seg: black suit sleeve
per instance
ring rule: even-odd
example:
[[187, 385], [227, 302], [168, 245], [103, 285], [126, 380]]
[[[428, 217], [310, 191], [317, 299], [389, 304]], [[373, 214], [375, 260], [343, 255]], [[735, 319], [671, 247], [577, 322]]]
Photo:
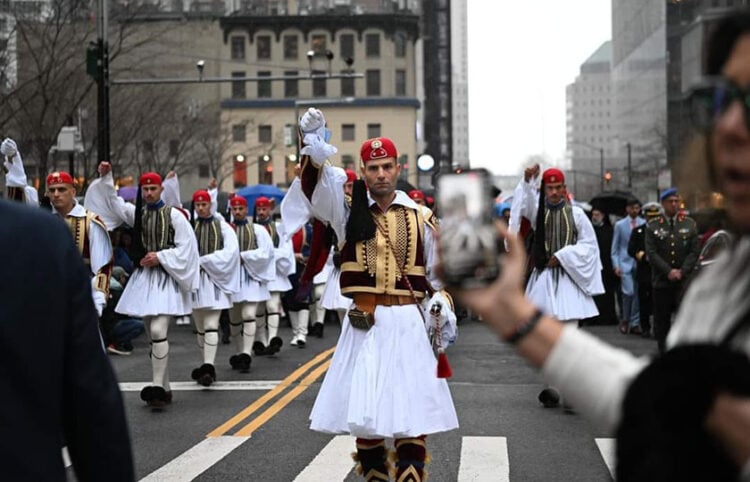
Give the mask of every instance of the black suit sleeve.
[[[91, 296], [91, 285], [78, 251], [72, 243], [61, 243], [63, 272], [68, 276], [63, 281], [67, 296], [68, 304], [64, 312], [66, 328], [65, 332], [64, 379], [63, 415], [65, 438], [78, 481], [106, 480], [130, 481], [135, 480], [129, 436], [122, 399], [116, 379], [103, 347], [98, 328], [98, 322]], [[60, 229], [56, 236], [70, 236]]]
[[641, 243], [642, 239], [643, 228], [640, 227], [635, 229], [632, 233], [628, 243], [627, 251], [629, 255], [638, 261], [636, 257], [637, 252], [640, 251], [639, 247]]
[[695, 223], [693, 223], [693, 228], [694, 234], [689, 241], [690, 245], [689, 250], [681, 267], [682, 274], [686, 277], [690, 275], [696, 266], [701, 251], [700, 240], [695, 227]]

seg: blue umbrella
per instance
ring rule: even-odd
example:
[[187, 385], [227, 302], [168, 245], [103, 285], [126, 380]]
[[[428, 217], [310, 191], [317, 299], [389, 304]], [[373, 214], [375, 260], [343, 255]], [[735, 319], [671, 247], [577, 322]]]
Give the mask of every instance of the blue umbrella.
[[265, 197], [275, 200], [278, 206], [286, 193], [276, 186], [265, 184], [256, 184], [258, 185], [248, 186], [238, 190], [236, 194], [245, 198], [248, 202], [251, 212], [257, 198], [260, 197]]

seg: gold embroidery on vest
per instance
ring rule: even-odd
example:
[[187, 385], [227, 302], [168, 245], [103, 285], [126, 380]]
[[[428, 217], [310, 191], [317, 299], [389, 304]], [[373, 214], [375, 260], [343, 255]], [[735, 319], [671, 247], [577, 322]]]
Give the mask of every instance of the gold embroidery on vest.
[[[87, 217], [78, 217], [67, 215], [65, 220], [73, 237], [74, 243], [77, 247], [80, 254], [83, 256], [84, 250], [84, 244], [86, 240], [87, 222]], [[84, 259], [85, 263], [90, 264], [90, 259]]]

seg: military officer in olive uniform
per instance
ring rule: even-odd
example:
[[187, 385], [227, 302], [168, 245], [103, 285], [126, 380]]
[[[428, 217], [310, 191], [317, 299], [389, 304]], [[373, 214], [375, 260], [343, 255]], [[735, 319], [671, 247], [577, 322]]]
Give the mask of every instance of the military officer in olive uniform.
[[671, 317], [677, 310], [679, 298], [685, 281], [693, 270], [699, 257], [700, 245], [695, 221], [679, 211], [679, 197], [675, 187], [663, 191], [660, 196], [664, 213], [648, 222], [645, 240], [646, 254], [651, 264], [652, 269], [654, 332], [660, 352], [664, 351], [666, 338], [671, 326]]

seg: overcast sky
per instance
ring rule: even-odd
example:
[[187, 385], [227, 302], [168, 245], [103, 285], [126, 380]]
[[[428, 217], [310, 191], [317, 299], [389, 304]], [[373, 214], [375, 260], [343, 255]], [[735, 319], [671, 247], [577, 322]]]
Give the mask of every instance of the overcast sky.
[[530, 155], [545, 154], [553, 160], [563, 160], [565, 148], [565, 89], [578, 75], [580, 65], [605, 41], [611, 38], [611, 0], [515, 0], [468, 0], [469, 119], [470, 160], [473, 167], [486, 167], [496, 174], [517, 174]]

